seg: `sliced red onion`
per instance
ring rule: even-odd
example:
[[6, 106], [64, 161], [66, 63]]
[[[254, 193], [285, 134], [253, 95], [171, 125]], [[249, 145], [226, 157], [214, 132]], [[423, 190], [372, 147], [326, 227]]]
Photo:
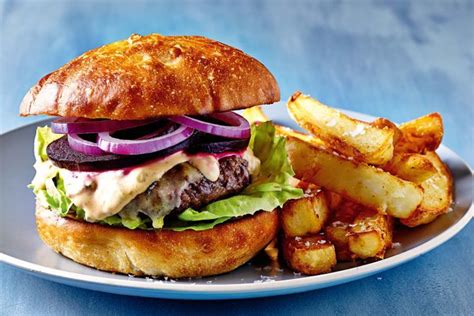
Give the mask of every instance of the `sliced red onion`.
[[59, 118], [51, 123], [52, 132], [60, 134], [88, 134], [104, 132], [109, 132], [141, 126], [152, 122], [155, 120], [125, 120], [121, 121], [117, 120], [92, 120], [81, 118], [69, 118], [65, 117], [63, 118]]
[[68, 134], [68, 142], [71, 148], [76, 151], [91, 155], [95, 155], [97, 156], [102, 155], [105, 153], [98, 147], [97, 143], [93, 142], [83, 139], [80, 135], [76, 134]]
[[175, 145], [189, 138], [193, 133], [193, 129], [185, 126], [180, 126], [178, 129], [168, 134], [148, 139], [134, 140], [119, 139], [114, 137], [108, 132], [99, 133], [98, 138], [98, 145], [100, 149], [111, 153], [123, 155], [140, 155], [159, 151]]
[[215, 113], [208, 116], [210, 117], [228, 124], [231, 126], [217, 124], [204, 121], [188, 116], [180, 116], [170, 117], [169, 119], [173, 121], [192, 128], [206, 133], [231, 138], [250, 138], [250, 125], [243, 117], [233, 112], [225, 112], [221, 113]]

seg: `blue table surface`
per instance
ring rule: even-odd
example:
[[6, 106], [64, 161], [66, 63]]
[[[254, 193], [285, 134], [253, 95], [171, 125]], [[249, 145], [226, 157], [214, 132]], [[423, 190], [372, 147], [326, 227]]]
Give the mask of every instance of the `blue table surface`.
[[[185, 1], [83, 1], [0, 1], [1, 38], [0, 73], [0, 134], [43, 117], [18, 118], [18, 106], [24, 94], [40, 77], [54, 70], [72, 58], [91, 48], [126, 37], [132, 33], [195, 34], [208, 36], [239, 48], [262, 61], [276, 76], [282, 92], [282, 99], [286, 99], [297, 89], [309, 94], [328, 104], [402, 122], [435, 110], [443, 115], [446, 131], [443, 143], [459, 153], [470, 165], [474, 165], [473, 134], [474, 104], [474, 1], [347, 1]], [[10, 315], [105, 314], [156, 313], [170, 314], [195, 313], [349, 314], [471, 314], [474, 309], [474, 262], [473, 249], [474, 223], [470, 223], [460, 234], [440, 247], [414, 261], [381, 274], [348, 284], [302, 294], [254, 300], [216, 302], [193, 302], [127, 297], [79, 289], [42, 280], [5, 265], [0, 265], [0, 314]]]

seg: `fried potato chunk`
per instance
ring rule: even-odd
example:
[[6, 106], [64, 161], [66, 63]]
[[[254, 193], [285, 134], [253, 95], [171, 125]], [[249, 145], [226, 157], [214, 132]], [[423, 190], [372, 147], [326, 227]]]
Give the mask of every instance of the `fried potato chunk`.
[[373, 166], [348, 160], [306, 143], [296, 138], [287, 137], [287, 152], [297, 178], [319, 185], [326, 189], [337, 193], [369, 208], [375, 209], [382, 214], [387, 214], [399, 218], [408, 218], [416, 209], [422, 200], [423, 192], [416, 184], [401, 179]]
[[351, 226], [348, 238], [348, 249], [359, 258], [363, 259], [372, 258], [383, 259], [385, 255], [386, 250], [392, 247], [393, 227], [393, 218], [387, 215], [380, 214], [373, 210], [368, 209], [364, 209], [355, 218]]
[[400, 152], [423, 153], [427, 151], [435, 151], [441, 143], [444, 132], [442, 117], [439, 113], [432, 113], [399, 125], [402, 135], [395, 147], [395, 151]]
[[321, 231], [329, 216], [329, 211], [325, 195], [322, 190], [307, 190], [304, 197], [296, 200], [291, 200], [285, 203], [281, 210], [281, 222], [283, 230], [286, 236], [291, 237], [302, 236], [310, 234], [315, 234]]
[[452, 203], [453, 199], [452, 193], [453, 189], [453, 180], [450, 171], [435, 152], [427, 152], [424, 156], [431, 161], [437, 171], [436, 174], [420, 183], [421, 186], [424, 192], [420, 206], [416, 210], [416, 211], [407, 218], [401, 220], [401, 223], [407, 226], [412, 227], [428, 223], [432, 221], [439, 216], [447, 212]]
[[347, 200], [341, 200], [337, 208], [333, 210], [333, 215], [329, 223], [324, 229], [325, 235], [329, 241], [334, 244], [338, 261], [351, 261], [357, 258], [349, 249], [349, 238], [351, 226], [359, 211], [356, 204]]
[[[275, 128], [277, 135], [284, 136], [291, 136], [302, 140], [317, 146], [324, 147], [328, 147], [322, 140], [315, 136], [299, 132], [287, 127], [279, 125], [273, 124]], [[270, 120], [268, 116], [264, 112], [260, 106], [256, 106], [249, 108], [245, 109], [242, 114], [246, 120], [252, 123], [265, 122]]]
[[281, 136], [288, 137], [292, 137], [297, 138], [314, 146], [321, 148], [329, 148], [327, 144], [321, 139], [313, 135], [306, 134], [296, 131], [295, 131], [290, 128], [282, 126], [277, 125], [273, 125], [275, 126], [276, 134]]
[[338, 261], [351, 261], [357, 259], [365, 259], [369, 258], [378, 259], [383, 259], [385, 255], [386, 250], [390, 248], [392, 244], [393, 228], [393, 219], [391, 216], [380, 214], [374, 210], [368, 209], [361, 205], [345, 200], [344, 200], [333, 214], [329, 224], [325, 228], [326, 237], [335, 245], [337, 257]]
[[394, 144], [396, 144], [402, 136], [402, 131], [398, 128], [397, 124], [396, 124], [385, 118], [377, 118], [372, 122], [370, 123], [371, 125], [380, 129], [388, 128], [393, 130], [394, 132]]
[[284, 237], [281, 243], [282, 247], [283, 255], [289, 267], [296, 271], [309, 275], [315, 275], [330, 272], [337, 262], [335, 250], [334, 246], [321, 235], [314, 235], [316, 236], [292, 237]]
[[371, 124], [351, 118], [337, 110], [329, 107], [310, 97], [297, 92], [290, 98], [287, 104], [288, 110], [290, 114], [299, 125], [318, 137], [332, 149], [337, 152], [347, 157], [352, 157], [357, 160], [371, 164], [380, 165], [384, 164], [391, 160], [394, 149], [394, 130], [387, 126], [380, 128]]
[[425, 155], [413, 153], [395, 153], [392, 159], [388, 164], [383, 167], [383, 169], [401, 178], [402, 179], [416, 183], [420, 183], [426, 180], [432, 176], [436, 174], [437, 170], [431, 161]]

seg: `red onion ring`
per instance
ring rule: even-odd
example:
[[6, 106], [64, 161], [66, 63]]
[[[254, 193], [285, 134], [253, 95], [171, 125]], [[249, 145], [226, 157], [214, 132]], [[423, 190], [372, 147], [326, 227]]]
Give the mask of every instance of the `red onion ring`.
[[175, 145], [187, 139], [193, 134], [194, 130], [191, 128], [184, 126], [180, 126], [178, 129], [168, 134], [148, 139], [132, 140], [119, 139], [111, 136], [110, 132], [103, 132], [98, 134], [98, 144], [99, 148], [107, 152], [123, 155], [140, 155], [159, 151]]
[[98, 144], [84, 139], [77, 134], [68, 134], [68, 142], [70, 146], [72, 149], [85, 154], [94, 155], [98, 156], [104, 154], [104, 150], [103, 152], [98, 146]]
[[233, 112], [225, 112], [223, 113], [218, 113], [210, 114], [209, 117], [232, 125], [231, 126], [221, 125], [203, 121], [189, 116], [177, 116], [168, 118], [172, 121], [206, 133], [231, 138], [250, 138], [250, 124], [243, 117]]
[[51, 127], [53, 132], [59, 134], [88, 134], [104, 132], [109, 132], [136, 127], [151, 123], [156, 120], [125, 120], [121, 121], [115, 120], [92, 120], [80, 118], [70, 118], [64, 117], [57, 119], [51, 123]]

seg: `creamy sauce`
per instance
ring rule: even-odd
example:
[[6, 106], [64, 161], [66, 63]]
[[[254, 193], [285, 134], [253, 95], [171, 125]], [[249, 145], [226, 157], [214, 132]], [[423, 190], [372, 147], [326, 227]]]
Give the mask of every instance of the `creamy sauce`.
[[[182, 167], [173, 171], [174, 168], [168, 172], [158, 181], [153, 183], [144, 193], [140, 194], [136, 197], [120, 211], [117, 215], [123, 218], [135, 218], [140, 212], [152, 218], [154, 228], [160, 228], [163, 223], [163, 218], [171, 212], [175, 208], [181, 205], [181, 196], [183, 191], [192, 183], [200, 181], [204, 176], [200, 171], [188, 163], [178, 165]], [[154, 192], [151, 197], [147, 192], [151, 187]]]
[[63, 179], [67, 195], [73, 202], [77, 206], [84, 209], [86, 220], [93, 221], [101, 220], [117, 213], [136, 196], [146, 190], [153, 182], [158, 180], [168, 171], [178, 164], [186, 162], [190, 160], [189, 156], [182, 152], [178, 152], [160, 160], [140, 166], [129, 169], [112, 170], [98, 173], [96, 172], [72, 172], [61, 168], [61, 175]]
[[[162, 159], [149, 163], [131, 168], [101, 172], [75, 172], [64, 169], [60, 169], [61, 176], [64, 180], [65, 189], [67, 195], [75, 205], [83, 209], [85, 213], [85, 219], [89, 221], [97, 221], [118, 213], [131, 201], [138, 195], [146, 190], [152, 183], [161, 179], [165, 173], [177, 165], [183, 163], [188, 162], [201, 172], [205, 177], [212, 181], [216, 181], [219, 176], [219, 156], [209, 155], [188, 155], [183, 152], [178, 152]], [[238, 154], [243, 155], [245, 159], [249, 161], [249, 166], [252, 165], [252, 171], [260, 161], [250, 152], [246, 151]]]
[[211, 155], [206, 155], [208, 156], [202, 156], [194, 157], [189, 160], [189, 163], [197, 169], [200, 170], [203, 175], [211, 181], [216, 181], [219, 177], [220, 172], [219, 169], [219, 165], [218, 161], [215, 157]]
[[248, 149], [243, 153], [243, 159], [247, 160], [248, 164], [247, 168], [249, 172], [252, 176], [256, 176], [259, 174], [260, 170], [260, 165], [261, 163], [259, 159], [254, 155], [252, 150], [250, 148], [246, 148]]

